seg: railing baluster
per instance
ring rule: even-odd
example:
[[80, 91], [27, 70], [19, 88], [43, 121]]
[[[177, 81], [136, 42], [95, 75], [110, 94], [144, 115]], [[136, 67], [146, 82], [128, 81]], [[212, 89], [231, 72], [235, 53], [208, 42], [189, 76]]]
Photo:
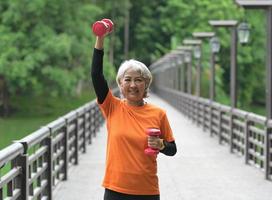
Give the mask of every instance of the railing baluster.
[[270, 148], [271, 143], [270, 142], [271, 128], [268, 128], [268, 126], [266, 122], [265, 135], [265, 140], [264, 144], [265, 144], [264, 150], [265, 164], [264, 162], [265, 177], [268, 181], [269, 180], [271, 172], [270, 169], [270, 164], [271, 160], [270, 153], [271, 155]]
[[219, 128], [218, 127], [219, 131], [218, 134], [218, 138], [219, 144], [222, 144], [222, 120], [223, 112], [220, 108], [219, 106], [219, 120], [218, 124]]
[[68, 138], [69, 140], [68, 131], [68, 127], [69, 125], [66, 118], [65, 120], [64, 135], [64, 141], [63, 139], [64, 147], [64, 155], [63, 153], [64, 165], [63, 171], [64, 175], [64, 180], [68, 180], [68, 176], [69, 160], [69, 153]]
[[212, 105], [213, 101], [211, 100], [210, 100], [209, 104], [210, 108], [209, 106], [210, 110], [209, 109], [210, 114], [209, 112], [210, 117], [209, 121], [210, 127], [209, 126], [210, 136], [213, 136], [213, 103]]
[[82, 115], [83, 121], [82, 125], [83, 131], [83, 153], [86, 153], [87, 151], [87, 145], [86, 147], [87, 143], [87, 138], [86, 131], [87, 133], [86, 126], [86, 120], [85, 113], [87, 112], [85, 108], [84, 111]]
[[29, 183], [28, 179], [29, 175], [28, 160], [28, 156], [27, 154], [23, 154], [18, 157], [15, 162], [16, 162], [16, 166], [17, 166], [21, 167], [21, 174], [20, 178], [16, 178], [15, 181], [15, 188], [21, 188], [21, 196], [22, 200], [27, 200], [29, 195]]
[[48, 198], [48, 200], [52, 200], [52, 196], [53, 182], [53, 150], [52, 140], [52, 136], [49, 137], [45, 139], [45, 143], [47, 146], [47, 150], [46, 161], [48, 165], [46, 174], [47, 176], [47, 189], [45, 193], [47, 194]]
[[79, 158], [79, 134], [78, 136], [79, 132], [79, 123], [77, 117], [75, 121], [76, 122], [75, 133], [75, 144], [74, 142], [75, 146], [75, 165], [78, 165], [79, 161], [78, 156]]
[[3, 200], [3, 190], [4, 189], [0, 188], [0, 200]]
[[231, 108], [230, 119], [229, 131], [230, 130], [229, 132], [230, 136], [229, 138], [230, 152], [233, 153], [233, 136], [234, 138], [233, 134], [234, 136], [233, 130], [233, 126], [234, 122], [233, 124], [234, 117], [232, 109]]

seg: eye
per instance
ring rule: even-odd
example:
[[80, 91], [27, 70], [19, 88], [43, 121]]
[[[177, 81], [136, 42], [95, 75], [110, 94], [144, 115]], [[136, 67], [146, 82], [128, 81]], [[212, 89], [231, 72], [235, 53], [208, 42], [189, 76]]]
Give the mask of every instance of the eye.
[[144, 80], [141, 79], [136, 79], [135, 82], [140, 83]]

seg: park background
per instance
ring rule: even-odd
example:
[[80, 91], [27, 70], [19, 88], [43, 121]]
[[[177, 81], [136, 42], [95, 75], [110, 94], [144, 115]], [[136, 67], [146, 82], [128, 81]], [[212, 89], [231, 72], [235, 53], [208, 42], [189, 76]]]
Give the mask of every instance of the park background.
[[[105, 48], [104, 71], [110, 84], [114, 86], [114, 79], [116, 70], [124, 59], [133, 58], [140, 60], [148, 66], [164, 55], [182, 44], [183, 39], [192, 38], [192, 32], [213, 31], [212, 27], [208, 24], [208, 20], [217, 19], [231, 19], [250, 22], [251, 37], [248, 45], [238, 46], [238, 75], [238, 108], [259, 114], [264, 115], [265, 111], [265, 33], [265, 13], [260, 10], [245, 11], [237, 6], [233, 0], [140, 0], [134, 1], [126, 0], [6, 0], [0, 0], [0, 149], [12, 143], [13, 140], [19, 139], [72, 110], [95, 98], [90, 79], [90, 66], [95, 37], [90, 28], [93, 22], [106, 18], [112, 19], [115, 25], [115, 30], [106, 40]], [[221, 50], [217, 56], [216, 73], [216, 101], [230, 106], [229, 96], [230, 50], [231, 40], [229, 30], [223, 28], [216, 31], [221, 43]], [[209, 43], [203, 43], [203, 50], [201, 96], [208, 98], [210, 73], [209, 54], [210, 50]]]

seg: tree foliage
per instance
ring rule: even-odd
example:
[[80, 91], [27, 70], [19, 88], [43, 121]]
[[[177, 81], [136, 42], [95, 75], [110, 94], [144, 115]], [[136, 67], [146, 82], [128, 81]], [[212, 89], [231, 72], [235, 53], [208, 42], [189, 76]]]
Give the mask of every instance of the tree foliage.
[[25, 0], [15, 0], [11, 1], [0, 1], [0, 8], [1, 12], [0, 19], [0, 33], [1, 37], [0, 44], [0, 74], [5, 77], [8, 87], [9, 92], [12, 94], [24, 93], [33, 94], [47, 93], [52, 95], [67, 94], [72, 94], [79, 80], [88, 78], [85, 75], [88, 71], [90, 60], [90, 44], [92, 44], [92, 39], [90, 36], [90, 22], [94, 20], [97, 14], [101, 13], [101, 9], [91, 4], [84, 0], [65, 0], [51, 1], [37, 0], [33, 1]]
[[[198, 31], [215, 31], [221, 41], [221, 51], [218, 56], [219, 60], [216, 80], [219, 99], [229, 95], [230, 49], [230, 32], [227, 28], [214, 29], [208, 24], [208, 20], [217, 19], [231, 19], [242, 20], [246, 17], [251, 25], [252, 39], [249, 46], [238, 46], [238, 65], [239, 105], [244, 106], [254, 103], [264, 104], [264, 91], [265, 29], [265, 17], [263, 11], [250, 11], [246, 12], [235, 4], [233, 0], [161, 0], [151, 1], [139, 0], [135, 1], [125, 0], [99, 0], [56, 0], [52, 1], [46, 0], [1, 0], [0, 6], [0, 92], [7, 90], [10, 95], [35, 95], [43, 93], [54, 96], [63, 95], [73, 95], [82, 81], [89, 81], [89, 71], [92, 48], [94, 41], [90, 28], [92, 23], [103, 18], [111, 18], [115, 24], [115, 30], [111, 37], [107, 37], [105, 52], [105, 74], [113, 79], [114, 71], [113, 64], [117, 69], [124, 58], [124, 34], [126, 14], [128, 10], [130, 14], [129, 34], [129, 57], [139, 59], [148, 65], [178, 45], [181, 45], [183, 40], [187, 38], [192, 38], [192, 33]], [[208, 95], [209, 61], [209, 46], [208, 41], [204, 41], [203, 48], [203, 66], [204, 96]]]

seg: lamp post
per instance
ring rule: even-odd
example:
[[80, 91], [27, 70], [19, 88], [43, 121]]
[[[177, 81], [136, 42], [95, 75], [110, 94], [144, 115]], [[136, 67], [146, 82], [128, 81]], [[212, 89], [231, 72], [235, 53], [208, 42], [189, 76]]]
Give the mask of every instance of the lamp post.
[[[191, 65], [192, 60], [191, 58], [192, 50], [193, 50], [192, 46], [179, 46], [177, 49], [184, 52], [184, 62], [185, 62], [187, 66], [187, 70], [186, 72], [183, 67], [182, 70], [183, 68], [182, 75], [182, 86], [183, 92], [187, 91], [187, 93], [191, 94], [191, 83], [192, 79], [191, 70]], [[187, 82], [185, 76], [185, 75], [187, 72]], [[185, 87], [185, 82], [187, 83]]]
[[[211, 25], [218, 28], [219, 27], [223, 27], [230, 28], [231, 30], [231, 43], [230, 58], [231, 62], [230, 75], [230, 82], [231, 100], [231, 107], [232, 109], [236, 107], [237, 105], [237, 66], [236, 68], [237, 62], [237, 34], [236, 29], [237, 21], [233, 20], [210, 20], [209, 23]], [[231, 111], [230, 120], [230, 136], [229, 140], [230, 146], [230, 152], [233, 152], [234, 144], [233, 140], [234, 136], [233, 123], [234, 116]], [[221, 137], [219, 137], [219, 142], [221, 142]]]
[[187, 68], [187, 92], [188, 94], [192, 94], [192, 51], [185, 51], [185, 61]]
[[211, 66], [210, 73], [211, 71], [210, 88], [210, 100], [214, 101], [215, 99], [215, 94], [216, 96], [215, 91], [215, 57], [216, 53], [218, 53], [220, 49], [220, 42], [218, 38], [216, 37], [214, 37], [210, 39], [211, 55]]
[[177, 56], [177, 65], [178, 63], [177, 70], [177, 84], [178, 84], [177, 88], [180, 92], [182, 88], [181, 87], [181, 69], [184, 62], [184, 53], [185, 52], [176, 50], [175, 53]]
[[180, 74], [179, 76], [180, 71], [180, 67], [182, 63], [182, 60], [180, 56], [179, 57], [179, 52], [177, 51], [172, 51], [169, 55], [170, 62], [172, 63], [172, 67], [171, 69], [172, 73], [171, 77], [173, 77], [172, 79], [173, 83], [172, 88], [176, 90], [180, 90]]
[[[196, 69], [197, 67], [197, 72], [199, 67], [200, 69], [199, 61], [201, 57], [202, 52], [201, 51], [201, 46], [202, 42], [201, 40], [193, 39], [186, 39], [183, 41], [184, 45], [190, 45], [192, 48], [190, 53], [192, 54], [193, 52], [194, 57], [197, 59], [198, 63]], [[187, 64], [191, 66], [188, 66], [188, 77], [190, 77], [190, 84], [188, 88], [189, 88], [190, 92], [191, 95], [192, 93], [192, 63], [191, 61]], [[199, 77], [201, 77], [197, 75], [196, 94], [198, 96], [200, 96], [200, 87], [198, 87], [199, 83]]]
[[266, 62], [266, 115], [267, 119], [272, 119], [272, 1], [270, 0], [235, 0], [238, 5], [242, 6], [247, 9], [247, 8], [252, 9], [263, 9], [266, 11], [267, 23], [267, 39], [266, 44], [267, 42], [267, 48], [266, 53], [267, 51]]
[[232, 39], [231, 44], [230, 56], [231, 64], [230, 75], [230, 79], [231, 85], [230, 83], [231, 99], [231, 107], [233, 108], [237, 107], [237, 66], [236, 68], [237, 62], [237, 36], [236, 29], [237, 21], [235, 20], [211, 20], [210, 19], [209, 24], [215, 27], [224, 27], [231, 28], [232, 35], [231, 36]]
[[[272, 118], [272, 1], [270, 0], [250, 0], [252, 1], [244, 0], [236, 0], [236, 3], [241, 6], [242, 6], [247, 9], [247, 8], [254, 9], [263, 9], [266, 11], [267, 23], [267, 39], [266, 44], [267, 42], [266, 53], [267, 51], [266, 60], [266, 114], [267, 120], [271, 120]], [[264, 155], [265, 159], [264, 162], [265, 178], [268, 179], [272, 179], [271, 174], [272, 174], [271, 159], [271, 143], [269, 138], [271, 137], [271, 128], [267, 128], [264, 141], [265, 145], [264, 151]], [[246, 163], [248, 159], [248, 152], [246, 156]]]
[[167, 70], [167, 87], [174, 89], [175, 89], [175, 68], [176, 66], [175, 57], [172, 53], [168, 53], [170, 54], [167, 54], [166, 58], [168, 67]]
[[[198, 61], [197, 66], [197, 75], [196, 92], [197, 96], [200, 96], [201, 94], [201, 70], [202, 72], [201, 67], [201, 55], [198, 57], [196, 57]], [[216, 34], [213, 32], [195, 32], [193, 33], [193, 37], [194, 37], [201, 40], [201, 41], [205, 39], [208, 39], [214, 36]]]

